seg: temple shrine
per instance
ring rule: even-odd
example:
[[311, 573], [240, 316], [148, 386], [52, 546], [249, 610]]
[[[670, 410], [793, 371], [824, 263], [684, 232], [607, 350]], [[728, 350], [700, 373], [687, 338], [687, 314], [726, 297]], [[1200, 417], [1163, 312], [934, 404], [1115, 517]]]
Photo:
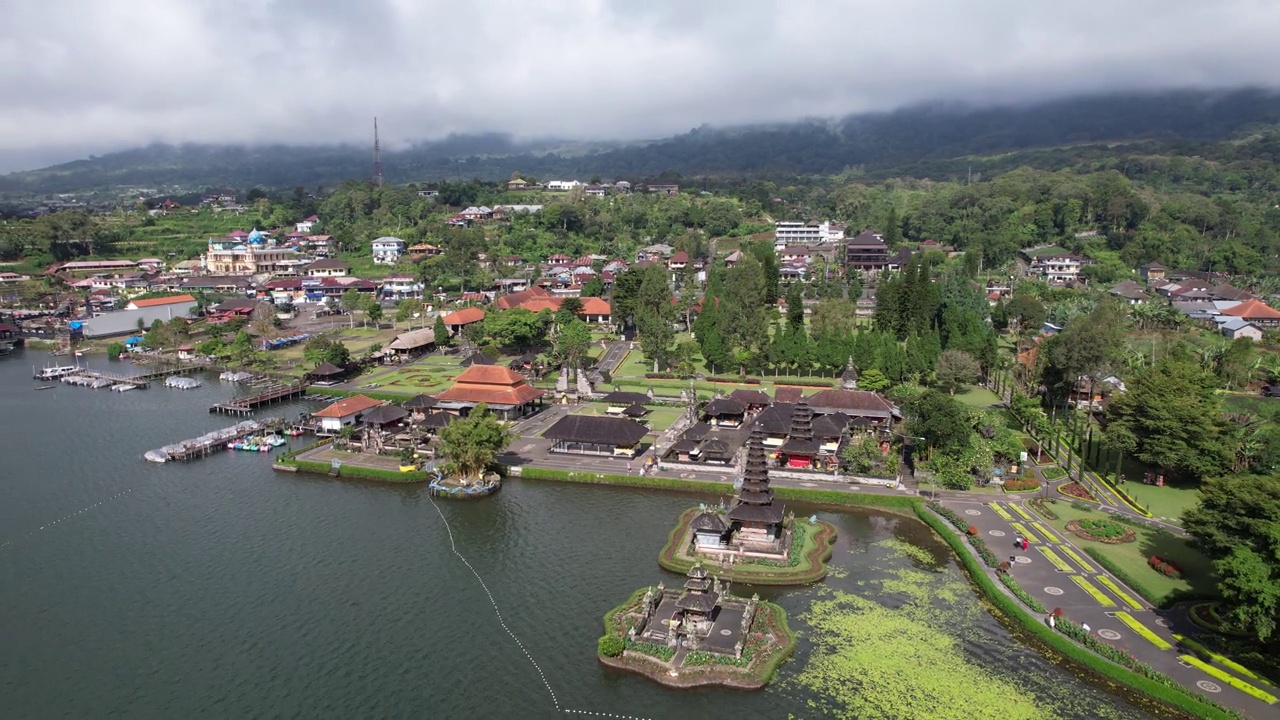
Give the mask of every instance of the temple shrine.
[[773, 491], [770, 487], [767, 453], [762, 432], [756, 430], [749, 439], [741, 483], [732, 502], [727, 511], [705, 510], [690, 522], [695, 551], [725, 559], [730, 556], [770, 558], [786, 558], [790, 549], [791, 533], [785, 526], [785, 506], [775, 500]]

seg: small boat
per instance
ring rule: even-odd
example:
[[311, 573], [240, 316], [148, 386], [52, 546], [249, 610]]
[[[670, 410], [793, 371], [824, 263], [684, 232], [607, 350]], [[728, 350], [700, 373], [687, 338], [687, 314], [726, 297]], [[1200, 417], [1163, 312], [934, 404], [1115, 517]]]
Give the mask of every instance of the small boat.
[[43, 386], [39, 386], [33, 389], [39, 391], [52, 389], [56, 387], [56, 385], [45, 385]]
[[81, 367], [74, 366], [47, 366], [40, 370], [34, 374], [34, 379], [41, 380], [51, 380], [60, 378], [80, 371]]
[[137, 386], [132, 384], [126, 383], [122, 383], [114, 385], [109, 389], [116, 392], [125, 392], [133, 390], [137, 388]]

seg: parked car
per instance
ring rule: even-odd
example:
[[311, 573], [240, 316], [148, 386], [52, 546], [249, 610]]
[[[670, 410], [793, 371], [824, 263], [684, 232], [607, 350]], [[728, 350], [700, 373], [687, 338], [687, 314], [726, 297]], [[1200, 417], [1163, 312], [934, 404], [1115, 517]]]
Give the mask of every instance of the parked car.
[[1280, 384], [1266, 385], [1262, 388], [1261, 393], [1264, 397], [1280, 397]]

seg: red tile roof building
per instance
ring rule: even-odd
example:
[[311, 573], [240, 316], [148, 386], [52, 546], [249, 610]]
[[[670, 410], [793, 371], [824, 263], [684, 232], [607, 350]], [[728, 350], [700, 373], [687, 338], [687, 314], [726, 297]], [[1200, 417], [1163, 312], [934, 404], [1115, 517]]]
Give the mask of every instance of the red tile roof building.
[[528, 384], [524, 376], [506, 367], [495, 365], [475, 365], [468, 367], [457, 377], [453, 386], [436, 396], [437, 408], [457, 412], [464, 415], [480, 403], [484, 403], [503, 420], [517, 419], [534, 412], [540, 406], [544, 391]]

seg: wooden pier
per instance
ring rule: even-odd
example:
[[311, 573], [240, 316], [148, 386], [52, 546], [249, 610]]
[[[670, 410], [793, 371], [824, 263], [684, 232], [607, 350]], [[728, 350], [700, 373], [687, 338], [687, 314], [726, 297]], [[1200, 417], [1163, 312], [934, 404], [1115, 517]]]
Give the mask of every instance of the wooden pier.
[[307, 382], [287, 385], [280, 385], [269, 387], [261, 393], [252, 396], [239, 398], [210, 407], [210, 413], [217, 413], [239, 415], [248, 415], [253, 411], [263, 406], [302, 397], [306, 394]]
[[147, 388], [152, 381], [165, 377], [195, 370], [203, 370], [208, 368], [200, 365], [170, 365], [159, 369], [134, 375], [130, 375], [94, 370], [85, 370], [77, 374], [88, 377], [102, 379], [110, 381], [114, 384], [131, 384], [141, 388]]
[[273, 432], [284, 426], [284, 418], [270, 418], [260, 422], [246, 421], [234, 426], [210, 433], [200, 437], [150, 451], [142, 456], [147, 460], [153, 462], [184, 461], [196, 459], [226, 449], [228, 443], [234, 442], [249, 436]]

